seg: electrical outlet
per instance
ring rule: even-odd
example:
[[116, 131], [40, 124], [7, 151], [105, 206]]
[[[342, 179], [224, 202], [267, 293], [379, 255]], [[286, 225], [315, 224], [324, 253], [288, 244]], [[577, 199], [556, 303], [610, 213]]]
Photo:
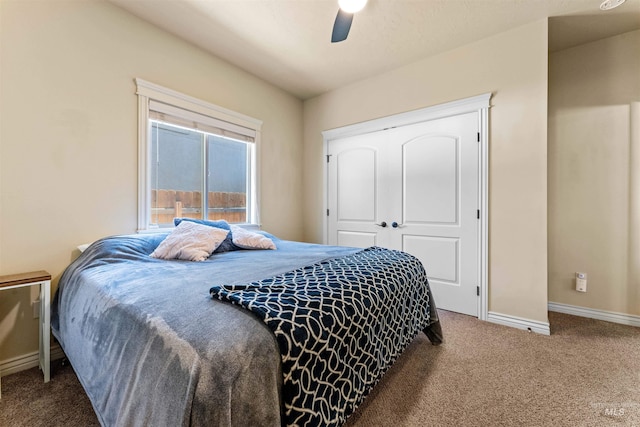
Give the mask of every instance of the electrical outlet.
[[37, 300], [32, 302], [33, 316], [34, 320], [35, 319], [39, 318], [40, 312], [40, 300]]
[[583, 292], [587, 292], [587, 274], [585, 273], [580, 272], [576, 272], [576, 291]]

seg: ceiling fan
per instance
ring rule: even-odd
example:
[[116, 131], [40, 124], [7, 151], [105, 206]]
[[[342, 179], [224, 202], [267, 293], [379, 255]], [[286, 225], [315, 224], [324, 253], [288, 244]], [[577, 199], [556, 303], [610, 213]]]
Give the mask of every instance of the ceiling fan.
[[354, 14], [366, 6], [367, 0], [338, 0], [339, 8], [334, 24], [331, 40], [332, 43], [344, 41], [348, 36], [351, 26]]

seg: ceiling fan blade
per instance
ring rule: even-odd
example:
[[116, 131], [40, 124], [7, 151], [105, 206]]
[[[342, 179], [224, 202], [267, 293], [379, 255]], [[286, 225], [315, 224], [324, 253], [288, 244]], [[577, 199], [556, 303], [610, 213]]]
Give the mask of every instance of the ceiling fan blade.
[[349, 33], [353, 18], [353, 14], [345, 12], [341, 9], [339, 9], [335, 21], [332, 33], [331, 43], [341, 42], [346, 39]]

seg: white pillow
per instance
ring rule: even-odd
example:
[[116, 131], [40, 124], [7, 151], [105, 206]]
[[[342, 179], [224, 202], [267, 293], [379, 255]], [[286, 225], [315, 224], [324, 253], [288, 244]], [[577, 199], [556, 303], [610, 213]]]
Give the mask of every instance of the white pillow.
[[237, 226], [231, 225], [232, 240], [233, 244], [243, 249], [271, 249], [275, 250], [276, 246], [271, 239], [261, 234], [252, 232], [241, 227]]
[[151, 255], [151, 257], [163, 259], [177, 259], [195, 261], [202, 261], [208, 258], [211, 254], [224, 240], [229, 232], [228, 230], [207, 226], [188, 221], [182, 221], [160, 244]]

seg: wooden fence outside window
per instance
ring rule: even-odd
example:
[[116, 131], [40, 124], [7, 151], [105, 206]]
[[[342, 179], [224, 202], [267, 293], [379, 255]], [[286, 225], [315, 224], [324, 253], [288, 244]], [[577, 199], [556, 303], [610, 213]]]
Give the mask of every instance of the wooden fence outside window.
[[[167, 224], [172, 224], [175, 217], [202, 219], [202, 194], [198, 191], [182, 191], [159, 189], [161, 190], [152, 190], [151, 199], [151, 223], [160, 225]], [[230, 223], [247, 223], [246, 210], [246, 193], [232, 192], [209, 192], [207, 201], [208, 209], [206, 220], [225, 220]]]

